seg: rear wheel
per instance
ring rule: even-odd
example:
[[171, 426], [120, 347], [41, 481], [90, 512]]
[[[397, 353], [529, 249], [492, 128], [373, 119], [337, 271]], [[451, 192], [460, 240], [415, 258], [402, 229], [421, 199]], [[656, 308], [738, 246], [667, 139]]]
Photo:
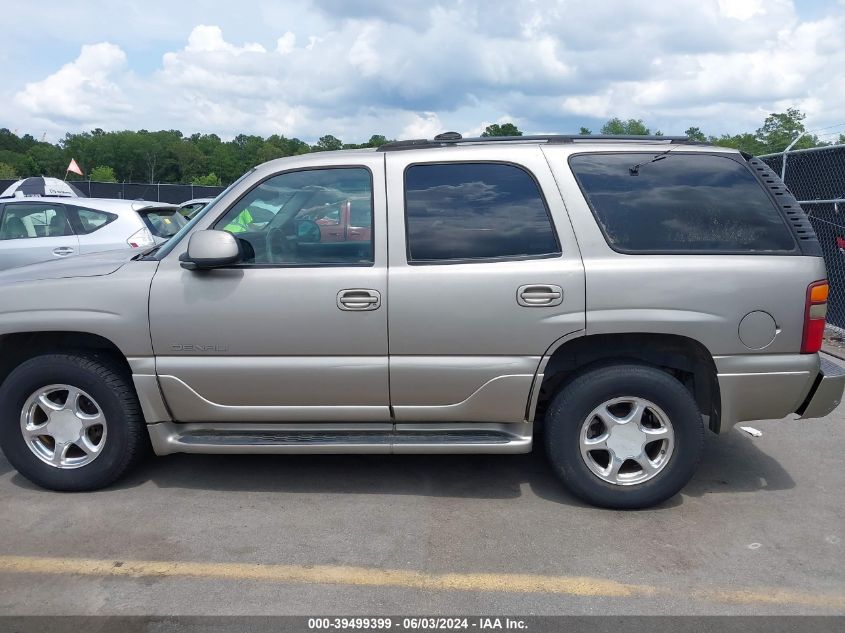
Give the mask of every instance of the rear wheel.
[[111, 484], [136, 462], [146, 445], [145, 426], [130, 378], [125, 370], [108, 359], [84, 355], [55, 354], [35, 357], [23, 363], [11, 373], [0, 388], [0, 447], [10, 462], [23, 476], [40, 486], [55, 490], [81, 491], [97, 489]]
[[613, 365], [589, 370], [573, 380], [553, 400], [546, 414], [545, 444], [550, 460], [558, 475], [574, 494], [595, 505], [614, 508], [641, 508], [657, 504], [675, 495], [689, 481], [702, 457], [704, 426], [695, 401], [685, 387], [672, 376], [655, 368], [638, 365]]

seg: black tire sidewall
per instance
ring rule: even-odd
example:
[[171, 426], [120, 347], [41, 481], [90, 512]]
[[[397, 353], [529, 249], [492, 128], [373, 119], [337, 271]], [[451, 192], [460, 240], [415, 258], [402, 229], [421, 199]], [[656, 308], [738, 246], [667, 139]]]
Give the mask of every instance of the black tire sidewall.
[[[14, 370], [0, 388], [0, 447], [12, 465], [23, 475], [38, 485], [55, 490], [80, 490], [96, 488], [109, 483], [123, 470], [130, 441], [130, 437], [124, 404], [106, 383], [82, 357], [52, 355], [31, 359]], [[44, 463], [27, 446], [20, 428], [20, 418], [25, 401], [39, 389], [53, 384], [66, 384], [83, 390], [95, 400], [106, 419], [107, 435], [103, 451], [89, 464], [75, 469], [60, 469]]]
[[[555, 397], [546, 416], [545, 442], [548, 455], [557, 473], [572, 492], [586, 501], [604, 507], [629, 509], [652, 506], [670, 498], [679, 492], [695, 472], [702, 454], [704, 428], [700, 413], [691, 395], [679, 381], [659, 369], [638, 365], [615, 365], [588, 371], [576, 378]], [[672, 425], [674, 433], [674, 450], [669, 462], [657, 476], [645, 482], [628, 486], [615, 485], [604, 481], [594, 474], [585, 463], [580, 451], [580, 435], [582, 426], [588, 415], [600, 404], [614, 398], [633, 396], [643, 398], [654, 403], [666, 413]]]

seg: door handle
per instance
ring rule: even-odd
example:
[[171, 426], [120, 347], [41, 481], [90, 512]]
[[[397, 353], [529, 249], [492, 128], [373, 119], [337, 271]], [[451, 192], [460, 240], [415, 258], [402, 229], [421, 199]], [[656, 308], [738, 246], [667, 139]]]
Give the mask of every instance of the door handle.
[[60, 257], [71, 255], [74, 253], [74, 249], [71, 247], [58, 247], [53, 250], [53, 254]]
[[337, 296], [337, 307], [342, 310], [347, 311], [369, 311], [378, 309], [381, 304], [381, 297], [378, 291], [367, 289], [346, 289], [340, 291]]
[[557, 285], [537, 284], [532, 285], [524, 285], [519, 287], [517, 293], [517, 301], [519, 305], [526, 307], [547, 307], [560, 305], [563, 300], [563, 291], [561, 287]]

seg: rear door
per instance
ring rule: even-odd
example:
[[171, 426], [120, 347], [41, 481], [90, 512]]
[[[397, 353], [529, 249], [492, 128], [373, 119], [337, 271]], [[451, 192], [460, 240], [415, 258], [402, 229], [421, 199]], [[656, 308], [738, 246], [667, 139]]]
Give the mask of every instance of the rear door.
[[86, 254], [130, 247], [126, 239], [136, 229], [131, 229], [117, 232], [113, 230], [120, 218], [117, 214], [101, 210], [68, 205], [69, 218], [75, 231], [79, 236], [79, 248], [80, 254]]
[[390, 228], [389, 311], [390, 387], [396, 422], [523, 422], [534, 376], [543, 355], [556, 340], [583, 329], [585, 308], [583, 265], [563, 203], [545, 159], [537, 146], [502, 145], [470, 148], [399, 151], [387, 153], [388, 199]]
[[72, 229], [64, 205], [50, 202], [28, 202], [7, 203], [3, 205], [0, 223], [0, 270], [55, 259], [64, 258], [79, 254], [79, 245], [78, 238]]

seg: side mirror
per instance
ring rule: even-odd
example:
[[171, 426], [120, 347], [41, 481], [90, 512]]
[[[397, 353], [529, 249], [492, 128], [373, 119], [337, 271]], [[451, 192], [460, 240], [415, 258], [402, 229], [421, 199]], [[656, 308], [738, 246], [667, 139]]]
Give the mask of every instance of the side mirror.
[[187, 252], [180, 257], [181, 267], [190, 270], [200, 270], [226, 266], [238, 263], [242, 258], [241, 250], [236, 238], [230, 232], [215, 230], [202, 230], [194, 233], [190, 236]]

